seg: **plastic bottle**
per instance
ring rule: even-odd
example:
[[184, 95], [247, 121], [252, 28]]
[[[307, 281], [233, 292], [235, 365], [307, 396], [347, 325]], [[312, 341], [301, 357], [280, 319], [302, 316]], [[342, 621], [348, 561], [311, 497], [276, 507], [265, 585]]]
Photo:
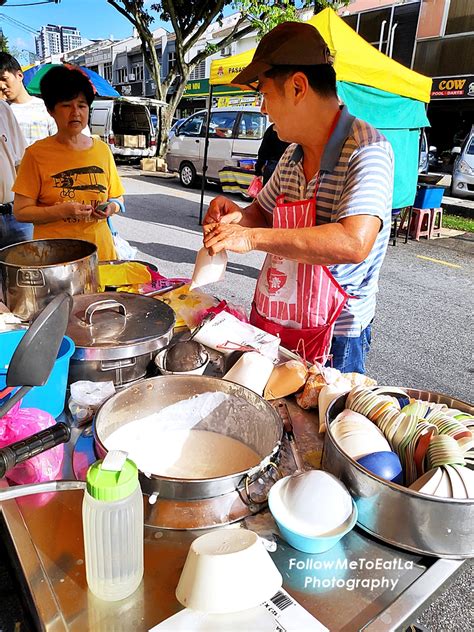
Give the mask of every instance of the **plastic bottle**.
[[126, 458], [126, 453], [111, 450], [103, 461], [98, 461], [90, 467], [87, 473], [87, 488], [84, 495], [82, 512], [85, 554], [86, 577], [89, 588], [98, 598], [109, 601], [124, 599], [135, 591], [142, 580], [144, 567], [143, 562], [144, 523], [143, 516], [143, 501], [136, 464]]

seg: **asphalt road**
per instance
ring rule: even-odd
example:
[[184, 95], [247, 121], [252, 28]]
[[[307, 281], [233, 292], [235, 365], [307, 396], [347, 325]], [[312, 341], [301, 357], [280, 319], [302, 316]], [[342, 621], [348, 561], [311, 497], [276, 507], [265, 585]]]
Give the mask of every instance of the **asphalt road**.
[[[381, 275], [372, 347], [367, 372], [380, 383], [437, 391], [470, 402], [474, 401], [473, 323], [474, 305], [474, 241], [467, 236], [418, 242], [399, 240], [396, 246], [389, 246]], [[154, 262], [164, 276], [191, 276], [196, 252], [202, 242], [201, 228], [198, 223], [200, 191], [183, 189], [178, 181], [143, 176], [133, 167], [121, 167], [120, 171], [126, 188], [126, 215], [117, 219], [116, 224], [122, 236], [139, 249], [138, 257]], [[474, 629], [470, 607], [473, 573], [470, 563], [452, 585], [420, 615], [419, 622], [433, 632], [459, 632]], [[243, 256], [230, 254], [225, 280], [205, 290], [249, 309], [258, 272], [264, 257], [262, 253], [251, 253]], [[205, 192], [205, 207], [221, 190], [209, 184]], [[246, 205], [239, 196], [230, 196], [238, 203]]]
[[[411, 241], [406, 244], [400, 238], [395, 246], [389, 245], [381, 276], [372, 347], [368, 363], [368, 373], [380, 383], [432, 390], [470, 401], [474, 400], [473, 324], [474, 304], [474, 241], [462, 236], [457, 238]], [[196, 252], [202, 242], [202, 232], [198, 224], [200, 191], [183, 189], [178, 181], [140, 176], [138, 170], [122, 166], [121, 171], [126, 189], [127, 214], [115, 220], [120, 233], [140, 250], [140, 256], [157, 264], [160, 272], [168, 276], [191, 276]], [[206, 290], [249, 309], [260, 266], [264, 257], [262, 253], [235, 255], [231, 253], [225, 279]], [[205, 205], [221, 191], [211, 185], [205, 191]], [[239, 196], [233, 196], [234, 201], [246, 205]]]

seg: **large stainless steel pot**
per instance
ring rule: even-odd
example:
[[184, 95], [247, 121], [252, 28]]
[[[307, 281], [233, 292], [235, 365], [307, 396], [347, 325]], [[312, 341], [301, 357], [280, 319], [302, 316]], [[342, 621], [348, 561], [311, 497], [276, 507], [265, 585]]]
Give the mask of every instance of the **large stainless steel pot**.
[[266, 470], [276, 457], [279, 450], [283, 432], [281, 419], [275, 410], [269, 403], [252, 391], [234, 383], [213, 377], [189, 376], [164, 376], [146, 379], [121, 391], [105, 402], [96, 415], [94, 426], [96, 445], [100, 457], [106, 454], [105, 442], [108, 436], [118, 428], [130, 422], [158, 412], [170, 405], [202, 393], [219, 391], [243, 400], [242, 416], [231, 424], [212, 416], [199, 422], [197, 429], [209, 430], [229, 436], [243, 442], [263, 457], [258, 465], [246, 471], [215, 478], [201, 479], [183, 479], [152, 475], [146, 476], [141, 474], [142, 491], [149, 495], [156, 493], [161, 497], [179, 500], [193, 500], [216, 497], [238, 490], [243, 490]]
[[70, 361], [69, 376], [70, 383], [80, 380], [101, 381], [113, 381], [117, 388], [146, 376], [148, 367], [158, 351], [171, 340], [175, 323], [175, 313], [168, 305], [155, 299], [135, 294], [110, 292], [73, 296], [73, 305], [66, 334], [74, 341], [76, 348]]
[[[348, 488], [358, 507], [358, 525], [376, 537], [396, 546], [423, 554], [434, 555], [438, 557], [458, 559], [474, 557], [474, 500], [444, 499], [423, 494], [382, 479], [366, 470], [343, 452], [336, 442], [331, 431], [331, 424], [339, 413], [345, 408], [346, 395], [341, 395], [329, 406], [326, 419], [327, 424], [322, 461], [322, 468], [338, 477]], [[409, 396], [427, 401], [444, 403], [450, 407], [474, 414], [474, 408], [467, 403], [433, 392], [410, 389], [405, 389]]]
[[63, 292], [73, 295], [96, 292], [98, 288], [98, 259], [96, 246], [90, 242], [73, 239], [47, 239], [22, 242], [0, 249], [0, 273], [2, 284], [4, 301], [10, 310], [23, 320], [30, 320], [35, 314], [49, 303], [52, 298]]

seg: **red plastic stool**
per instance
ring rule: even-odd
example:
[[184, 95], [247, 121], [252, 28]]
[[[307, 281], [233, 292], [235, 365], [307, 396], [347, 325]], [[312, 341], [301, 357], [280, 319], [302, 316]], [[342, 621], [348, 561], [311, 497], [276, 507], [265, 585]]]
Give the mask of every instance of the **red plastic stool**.
[[431, 234], [431, 209], [421, 209], [413, 207], [410, 229], [410, 234], [415, 240], [419, 241], [420, 237], [425, 237], [430, 240]]
[[441, 234], [442, 226], [443, 208], [430, 208], [431, 218], [431, 223], [430, 238], [433, 238], [435, 233], [437, 233], [438, 238]]

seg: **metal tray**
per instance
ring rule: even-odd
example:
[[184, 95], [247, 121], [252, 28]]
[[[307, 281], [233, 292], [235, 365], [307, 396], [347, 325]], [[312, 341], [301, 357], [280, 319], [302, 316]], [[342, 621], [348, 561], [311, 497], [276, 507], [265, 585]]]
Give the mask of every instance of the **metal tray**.
[[[327, 426], [322, 459], [322, 468], [335, 475], [347, 486], [357, 505], [359, 514], [358, 523], [365, 531], [388, 543], [410, 551], [450, 559], [461, 559], [474, 557], [474, 500], [443, 499], [413, 491], [394, 483], [382, 479], [366, 470], [343, 452], [336, 442], [331, 431], [331, 424], [339, 413], [345, 408], [346, 394], [337, 398], [329, 407], [327, 413]], [[474, 415], [474, 408], [466, 403], [435, 392], [410, 389], [403, 389], [412, 397], [432, 402], [442, 403]]]

